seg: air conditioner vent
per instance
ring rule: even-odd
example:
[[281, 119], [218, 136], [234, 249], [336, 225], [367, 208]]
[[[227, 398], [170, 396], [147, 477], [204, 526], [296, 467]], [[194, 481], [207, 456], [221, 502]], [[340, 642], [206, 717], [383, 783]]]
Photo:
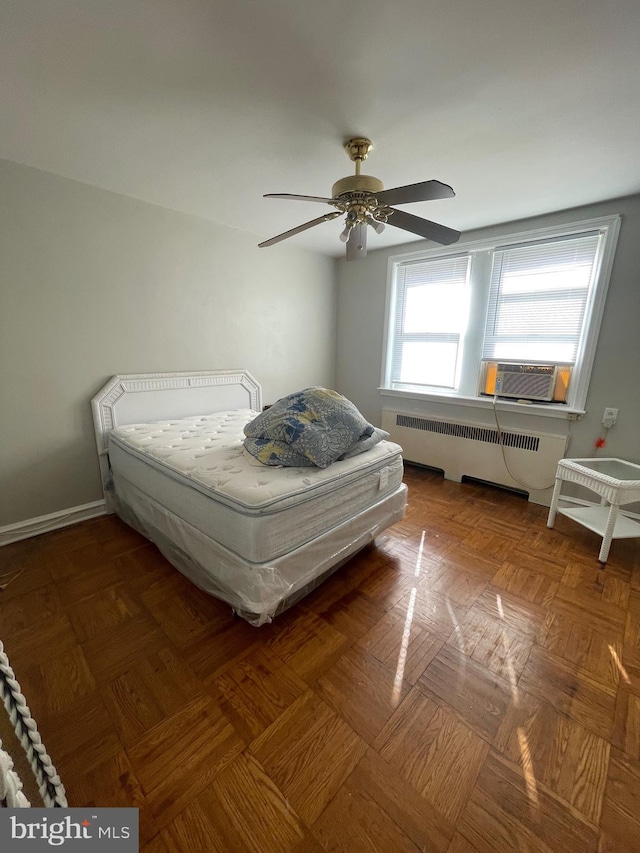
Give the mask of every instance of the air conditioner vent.
[[[397, 413], [396, 418], [396, 425], [401, 427], [487, 443], [494, 444], [500, 444], [500, 435], [496, 429], [475, 426], [473, 425], [428, 419]], [[540, 436], [517, 433], [511, 433], [502, 431], [502, 441], [505, 446], [535, 452], [539, 450]]]

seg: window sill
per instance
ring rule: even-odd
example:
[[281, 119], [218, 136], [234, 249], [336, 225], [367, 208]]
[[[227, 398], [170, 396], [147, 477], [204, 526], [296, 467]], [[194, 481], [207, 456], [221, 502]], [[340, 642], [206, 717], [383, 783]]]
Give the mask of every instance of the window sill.
[[[380, 395], [412, 400], [442, 403], [456, 406], [473, 407], [484, 409], [493, 409], [494, 403], [493, 397], [475, 397], [441, 393], [416, 392], [378, 387]], [[586, 414], [585, 410], [572, 408], [564, 404], [544, 403], [538, 403], [534, 402], [525, 404], [501, 398], [497, 402], [497, 407], [500, 411], [570, 420], [579, 420]]]

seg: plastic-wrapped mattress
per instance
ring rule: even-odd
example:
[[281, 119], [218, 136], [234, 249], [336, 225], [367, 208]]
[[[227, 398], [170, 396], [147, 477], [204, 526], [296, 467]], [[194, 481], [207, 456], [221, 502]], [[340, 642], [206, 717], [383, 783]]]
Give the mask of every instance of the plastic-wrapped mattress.
[[110, 434], [109, 453], [118, 512], [157, 544], [167, 557], [200, 587], [225, 600], [253, 624], [260, 624], [317, 583], [318, 579], [369, 542], [380, 531], [403, 516], [407, 490], [402, 484], [403, 467], [400, 446], [385, 441], [356, 457], [334, 463], [326, 469], [265, 467], [244, 452], [242, 427], [257, 414], [247, 409], [179, 420], [119, 427]]

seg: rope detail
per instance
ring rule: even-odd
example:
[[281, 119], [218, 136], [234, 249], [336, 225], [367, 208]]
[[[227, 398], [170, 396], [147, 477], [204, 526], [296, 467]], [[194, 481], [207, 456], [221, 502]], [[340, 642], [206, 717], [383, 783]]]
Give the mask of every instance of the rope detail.
[[0, 805], [9, 808], [23, 808], [30, 807], [30, 803], [22, 792], [22, 783], [14, 768], [13, 762], [9, 754], [2, 749], [2, 742], [0, 739]]
[[[31, 765], [44, 804], [48, 807], [67, 807], [66, 793], [63, 785], [41, 739], [36, 723], [32, 716], [4, 649], [2, 641], [0, 641], [0, 696], [12, 725]], [[28, 807], [29, 804], [25, 797], [21, 795]], [[12, 768], [11, 773], [18, 778]]]

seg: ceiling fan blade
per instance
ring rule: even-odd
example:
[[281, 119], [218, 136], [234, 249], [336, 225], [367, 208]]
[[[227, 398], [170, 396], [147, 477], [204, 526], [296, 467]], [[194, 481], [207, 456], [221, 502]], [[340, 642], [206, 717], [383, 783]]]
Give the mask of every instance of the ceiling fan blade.
[[258, 244], [261, 247], [267, 247], [272, 245], [322, 223], [333, 219], [341, 215], [340, 211], [335, 211], [305, 223]]
[[455, 193], [450, 186], [435, 180], [431, 180], [425, 182], [393, 188], [376, 193], [376, 198], [379, 202], [390, 205], [403, 204], [414, 202], [433, 200], [454, 197]]
[[367, 252], [367, 224], [356, 224], [351, 228], [349, 238], [346, 247], [346, 260], [356, 260], [366, 256]]
[[388, 219], [388, 224], [416, 234], [423, 237], [445, 245], [449, 245], [456, 242], [460, 238], [461, 233], [455, 230], [429, 220], [417, 217], [403, 211], [392, 209], [392, 213]]
[[328, 203], [334, 203], [335, 199], [329, 198], [301, 195], [291, 194], [286, 194], [265, 194], [263, 198], [277, 198], [293, 200], [300, 200], [304, 201]]

